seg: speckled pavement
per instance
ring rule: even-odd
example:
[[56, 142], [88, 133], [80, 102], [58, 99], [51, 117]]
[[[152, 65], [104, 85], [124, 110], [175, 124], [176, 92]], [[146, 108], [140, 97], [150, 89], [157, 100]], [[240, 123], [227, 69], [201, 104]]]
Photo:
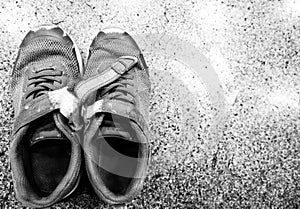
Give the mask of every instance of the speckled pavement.
[[[127, 205], [128, 208], [300, 208], [300, 116], [299, 105], [300, 81], [300, 1], [296, 0], [241, 0], [176, 1], [172, 0], [102, 0], [64, 1], [0, 0], [0, 162], [0, 208], [23, 208], [14, 198], [8, 155], [13, 114], [12, 103], [9, 92], [9, 80], [18, 47], [28, 30], [38, 25], [48, 23], [58, 24], [74, 37], [85, 58], [91, 41], [100, 29], [110, 26], [117, 26], [125, 29], [134, 36], [143, 51], [150, 70], [152, 83], [150, 125], [151, 132], [152, 158], [148, 176], [142, 192], [133, 202]], [[88, 188], [84, 187], [72, 197], [51, 208], [111, 208], [99, 200]]]

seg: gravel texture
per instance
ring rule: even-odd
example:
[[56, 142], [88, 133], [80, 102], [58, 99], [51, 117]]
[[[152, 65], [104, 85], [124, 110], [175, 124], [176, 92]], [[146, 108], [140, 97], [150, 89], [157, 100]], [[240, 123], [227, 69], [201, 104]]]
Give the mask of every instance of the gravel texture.
[[[9, 89], [9, 80], [18, 47], [28, 30], [40, 24], [51, 23], [60, 25], [76, 40], [85, 58], [91, 41], [100, 29], [110, 26], [117, 26], [125, 29], [134, 36], [142, 49], [150, 69], [152, 83], [150, 125], [151, 132], [152, 158], [148, 176], [141, 195], [126, 207], [130, 208], [300, 208], [300, 118], [299, 105], [300, 83], [300, 1], [296, 0], [210, 0], [204, 1], [144, 0], [102, 0], [65, 1], [53, 0], [36, 1], [30, 0], [0, 0], [0, 135], [0, 208], [23, 208], [14, 198], [8, 155], [13, 119], [13, 112]], [[66, 201], [57, 204], [51, 208], [111, 208], [99, 200], [91, 191], [90, 186], [83, 186], [78, 192]]]

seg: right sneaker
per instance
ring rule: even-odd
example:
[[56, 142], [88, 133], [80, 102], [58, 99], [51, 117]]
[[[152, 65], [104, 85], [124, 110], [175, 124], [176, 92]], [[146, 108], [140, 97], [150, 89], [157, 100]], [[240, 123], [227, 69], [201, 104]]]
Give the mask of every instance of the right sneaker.
[[17, 198], [24, 206], [35, 207], [48, 207], [68, 196], [75, 190], [79, 182], [80, 177], [81, 157], [81, 148], [78, 136], [72, 126], [72, 117], [78, 108], [78, 102], [71, 92], [77, 82], [80, 78], [82, 71], [82, 60], [78, 48], [69, 36], [60, 28], [56, 26], [41, 26], [36, 30], [32, 30], [26, 35], [21, 44], [12, 74], [11, 86], [15, 116], [15, 120], [11, 146], [10, 151], [10, 160], [15, 193]]
[[149, 146], [149, 142], [150, 134], [148, 128], [150, 79], [148, 69], [140, 49], [129, 34], [117, 28], [112, 28], [101, 31], [95, 38], [90, 47], [86, 70], [82, 81], [76, 86], [75, 91], [79, 99], [83, 100], [83, 116], [85, 123], [85, 127], [83, 143], [83, 148], [85, 157], [86, 169], [90, 182], [96, 193], [101, 199], [110, 204], [122, 204], [130, 201], [139, 193], [142, 188], [149, 162], [150, 151]]

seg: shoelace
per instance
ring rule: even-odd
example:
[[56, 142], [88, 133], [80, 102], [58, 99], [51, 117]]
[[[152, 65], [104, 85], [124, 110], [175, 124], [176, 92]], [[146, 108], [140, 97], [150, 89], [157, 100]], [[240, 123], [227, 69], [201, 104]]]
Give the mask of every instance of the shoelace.
[[103, 87], [101, 94], [101, 97], [104, 97], [108, 99], [112, 99], [124, 101], [133, 104], [135, 104], [134, 97], [134, 92], [132, 87], [134, 86], [133, 77], [133, 75], [129, 73], [125, 73], [127, 74], [122, 75], [119, 79], [112, 83], [107, 85], [108, 86]]
[[26, 92], [25, 97], [27, 99], [32, 96], [35, 98], [49, 91], [52, 91], [58, 88], [54, 86], [54, 82], [58, 82], [58, 83], [62, 84], [61, 75], [62, 77], [62, 71], [58, 70], [54, 70], [53, 68], [48, 68], [40, 70], [34, 72], [28, 79], [29, 81], [27, 86], [28, 88], [27, 94]]

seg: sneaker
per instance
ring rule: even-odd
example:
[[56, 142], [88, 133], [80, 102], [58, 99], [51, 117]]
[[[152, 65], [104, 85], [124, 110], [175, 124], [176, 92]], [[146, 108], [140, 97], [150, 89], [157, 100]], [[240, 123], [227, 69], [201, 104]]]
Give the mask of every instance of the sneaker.
[[70, 92], [80, 77], [80, 72], [82, 72], [82, 60], [78, 49], [70, 37], [60, 28], [56, 26], [41, 26], [40, 28], [31, 31], [26, 35], [21, 44], [12, 74], [11, 86], [15, 116], [15, 120], [11, 146], [10, 151], [10, 158], [14, 187], [17, 199], [26, 206], [33, 207], [47, 207], [57, 202], [71, 194], [77, 186], [80, 178], [81, 152], [81, 148], [78, 137], [76, 133], [69, 124], [72, 124], [71, 118], [77, 106], [76, 98]]
[[146, 175], [146, 171], [149, 163], [149, 139], [150, 135], [148, 129], [147, 124], [149, 112], [149, 93], [150, 87], [149, 72], [142, 54], [136, 43], [130, 35], [120, 29], [105, 29], [98, 34], [91, 44], [85, 73], [82, 81], [76, 86], [75, 91], [77, 95], [83, 101], [83, 110], [82, 112], [85, 123], [83, 146], [87, 173], [92, 186], [99, 197], [106, 202], [110, 204], [122, 204], [131, 200], [140, 192]]

